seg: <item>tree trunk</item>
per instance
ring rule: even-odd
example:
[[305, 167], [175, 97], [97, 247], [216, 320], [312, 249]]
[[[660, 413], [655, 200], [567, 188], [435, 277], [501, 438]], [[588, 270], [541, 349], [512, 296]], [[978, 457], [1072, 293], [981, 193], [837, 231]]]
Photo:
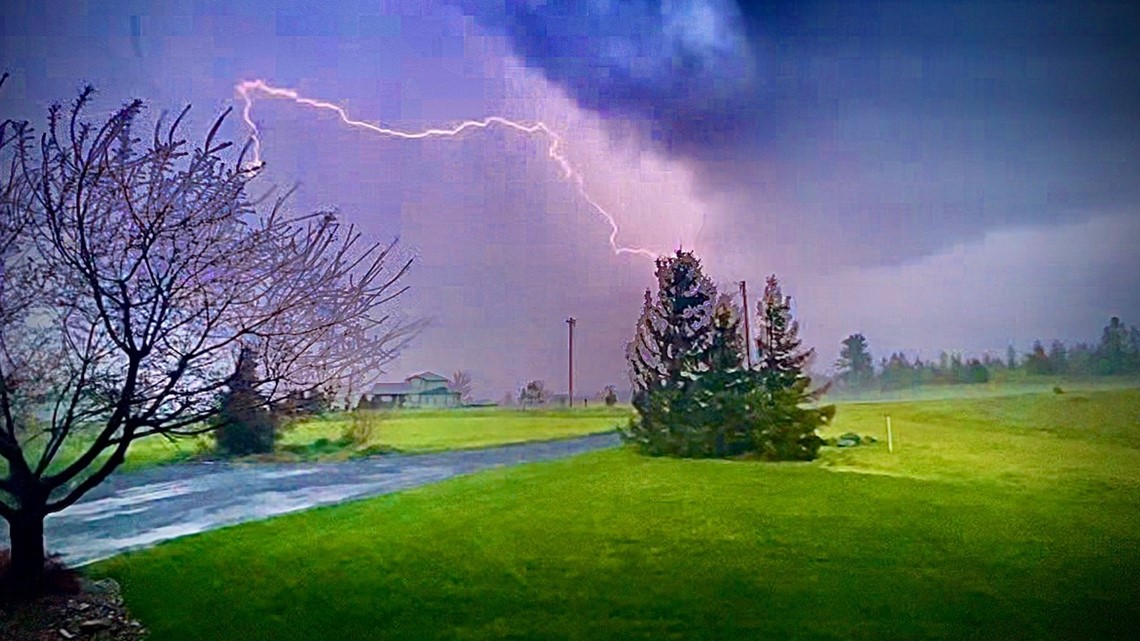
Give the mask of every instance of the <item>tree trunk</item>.
[[16, 596], [34, 596], [40, 593], [44, 586], [45, 547], [44, 540], [44, 521], [45, 515], [42, 511], [20, 510], [9, 522], [9, 528], [11, 544], [11, 555], [9, 573], [6, 578], [7, 588]]

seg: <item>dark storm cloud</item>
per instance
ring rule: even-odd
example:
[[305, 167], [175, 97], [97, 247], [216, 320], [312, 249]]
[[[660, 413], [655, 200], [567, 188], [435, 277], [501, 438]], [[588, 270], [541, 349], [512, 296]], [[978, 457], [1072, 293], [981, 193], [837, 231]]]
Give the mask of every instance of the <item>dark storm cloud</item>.
[[695, 144], [723, 145], [752, 115], [759, 77], [744, 27], [743, 15], [732, 0], [556, 0], [549, 2], [524, 0], [460, 0], [456, 2], [484, 27], [507, 36], [521, 59], [567, 91], [579, 106], [606, 115], [640, 122], [644, 133], [668, 149], [683, 149]]
[[744, 142], [767, 142], [800, 132], [796, 120], [831, 115], [847, 101], [920, 109], [929, 115], [1044, 110], [1066, 117], [1089, 117], [1103, 112], [1134, 113], [1140, 102], [1137, 59], [1140, 12], [1124, 3], [1056, 2], [845, 2], [710, 0], [454, 0], [483, 26], [508, 36], [521, 59], [567, 91], [580, 106], [600, 113], [647, 121], [658, 141], [675, 150], [699, 153], [700, 149]]
[[[1132, 206], [1140, 195], [1140, 136], [1135, 117], [1140, 110], [1140, 12], [1129, 3], [1077, 2], [751, 2], [724, 0], [561, 1], [465, 0], [459, 4], [485, 27], [507, 35], [518, 57], [563, 89], [579, 106], [622, 121], [621, 132], [632, 122], [648, 146], [692, 164], [705, 191], [745, 193], [740, 201], [798, 218], [803, 228], [848, 235], [857, 243], [872, 243], [869, 262], [909, 260], [961, 240], [977, 239], [991, 228], [1071, 221]], [[754, 236], [782, 237], [782, 230], [745, 209], [718, 212], [714, 222]]]

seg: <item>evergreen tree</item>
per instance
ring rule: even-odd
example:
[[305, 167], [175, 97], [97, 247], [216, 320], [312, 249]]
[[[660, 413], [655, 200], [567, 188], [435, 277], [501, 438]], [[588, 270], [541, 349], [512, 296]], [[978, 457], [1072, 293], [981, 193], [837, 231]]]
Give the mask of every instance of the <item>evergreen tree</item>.
[[1027, 355], [1024, 365], [1027, 372], [1032, 375], [1047, 375], [1052, 373], [1051, 365], [1043, 345], [1040, 340], [1035, 340], [1033, 344], [1031, 353]]
[[694, 429], [685, 422], [693, 417], [689, 410], [693, 403], [693, 386], [702, 373], [709, 371], [713, 339], [713, 309], [716, 298], [716, 287], [703, 273], [699, 260], [691, 253], [679, 249], [674, 256], [663, 256], [656, 260], [657, 295], [646, 290], [642, 313], [637, 324], [633, 340], [626, 347], [634, 393], [632, 402], [639, 415], [639, 420], [631, 420], [627, 438], [641, 444], [643, 448], [652, 451], [677, 451], [678, 435]]
[[713, 332], [709, 351], [708, 364], [711, 371], [722, 371], [739, 369], [743, 366], [744, 354], [744, 344], [741, 328], [740, 314], [729, 296], [721, 294], [718, 298], [714, 311], [712, 321]]
[[678, 252], [676, 256], [658, 260], [658, 298], [647, 293], [635, 335], [627, 350], [635, 392], [634, 405], [639, 417], [632, 419], [623, 436], [649, 454], [689, 457], [722, 457], [754, 452], [765, 458], [807, 460], [815, 457], [822, 442], [815, 432], [833, 416], [834, 408], [809, 407], [819, 395], [809, 392], [810, 378], [802, 371], [812, 352], [801, 348], [790, 312], [790, 300], [780, 295], [777, 281], [771, 279], [772, 329], [759, 344], [772, 347], [769, 374], [744, 368], [739, 313], [728, 297], [717, 298], [711, 282], [701, 274], [699, 262], [690, 254]]
[[1054, 340], [1050, 347], [1048, 358], [1050, 369], [1055, 373], [1062, 374], [1068, 372], [1068, 356], [1066, 348], [1063, 342], [1059, 340]]
[[970, 358], [966, 364], [962, 374], [963, 378], [962, 382], [972, 384], [988, 383], [990, 377], [989, 371], [983, 363], [976, 358]]
[[276, 419], [268, 407], [267, 399], [256, 389], [254, 382], [260, 380], [257, 373], [256, 356], [253, 350], [247, 347], [241, 349], [234, 374], [226, 382], [228, 389], [221, 398], [221, 409], [215, 420], [217, 428], [214, 433], [218, 447], [224, 453], [235, 456], [272, 452], [276, 435]]
[[712, 315], [717, 289], [703, 273], [699, 260], [690, 252], [678, 250], [675, 256], [658, 258], [656, 264], [658, 287], [656, 298], [646, 289], [642, 313], [637, 325], [634, 338], [626, 348], [635, 395], [635, 407], [645, 394], [664, 387], [683, 389], [702, 372], [709, 368], [708, 360], [712, 339]]
[[861, 388], [873, 379], [874, 374], [873, 365], [873, 359], [869, 351], [867, 340], [861, 333], [849, 335], [843, 342], [839, 358], [836, 365], [842, 379], [850, 386], [854, 388]]
[[773, 274], [768, 277], [763, 295], [757, 306], [757, 331], [756, 344], [758, 356], [758, 370], [768, 386], [787, 388], [805, 375], [804, 371], [814, 355], [814, 349], [801, 349], [802, 342], [798, 337], [799, 323], [793, 319], [791, 310], [792, 298], [782, 294], [777, 277]]
[[661, 363], [662, 340], [657, 328], [659, 324], [655, 305], [650, 290], [646, 288], [642, 311], [637, 323], [634, 338], [627, 346], [626, 354], [630, 369], [630, 377], [636, 404], [638, 397], [658, 389], [663, 383], [665, 376]]
[[740, 313], [730, 296], [721, 294], [717, 299], [712, 320], [713, 333], [707, 359], [709, 369], [702, 373], [690, 390], [689, 415], [686, 419], [692, 435], [687, 442], [689, 450], [685, 455], [723, 457], [741, 453], [748, 449], [748, 434], [754, 417], [748, 412], [746, 395], [755, 387], [755, 374], [744, 369], [744, 342], [742, 334]]
[[1127, 327], [1119, 317], [1112, 317], [1108, 325], [1103, 329], [1101, 341], [1096, 352], [1097, 368], [1097, 373], [1104, 375], [1118, 375], [1137, 370], [1140, 365], [1140, 333], [1134, 328]]
[[806, 368], [814, 355], [814, 349], [804, 349], [798, 336], [799, 324], [792, 316], [790, 296], [783, 295], [777, 277], [773, 274], [767, 278], [764, 294], [758, 304], [757, 350], [759, 383], [749, 396], [746, 406], [758, 420], [758, 428], [751, 433], [752, 445], [762, 456], [780, 460], [809, 460], [815, 458], [823, 442], [816, 431], [829, 422], [835, 413], [835, 406], [806, 407], [821, 398], [827, 387], [812, 391]]
[[834, 418], [836, 409], [834, 405], [818, 407], [809, 404], [817, 394], [809, 391], [810, 379], [805, 376], [795, 380], [790, 386], [773, 389], [763, 385], [758, 386], [748, 397], [748, 406], [759, 419], [755, 430], [750, 433], [752, 449], [764, 458], [775, 460], [813, 460], [824, 442], [816, 432]]
[[1014, 347], [1011, 343], [1007, 348], [1006, 357], [1006, 368], [1011, 371], [1017, 368], [1017, 355]]

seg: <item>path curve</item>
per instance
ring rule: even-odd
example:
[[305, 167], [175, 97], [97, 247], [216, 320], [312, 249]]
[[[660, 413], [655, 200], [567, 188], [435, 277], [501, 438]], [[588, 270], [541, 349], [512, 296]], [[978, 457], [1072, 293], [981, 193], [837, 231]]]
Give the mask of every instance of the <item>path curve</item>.
[[[604, 433], [569, 439], [523, 443], [484, 448], [415, 455], [387, 455], [329, 463], [284, 463], [260, 464], [200, 463], [173, 464], [113, 476], [63, 512], [49, 516], [44, 527], [49, 551], [61, 553], [65, 562], [73, 566], [85, 565], [130, 550], [145, 548], [166, 540], [231, 525], [327, 505], [395, 492], [490, 468], [557, 459], [619, 445], [617, 433]], [[8, 547], [7, 524], [0, 519], [0, 547]]]

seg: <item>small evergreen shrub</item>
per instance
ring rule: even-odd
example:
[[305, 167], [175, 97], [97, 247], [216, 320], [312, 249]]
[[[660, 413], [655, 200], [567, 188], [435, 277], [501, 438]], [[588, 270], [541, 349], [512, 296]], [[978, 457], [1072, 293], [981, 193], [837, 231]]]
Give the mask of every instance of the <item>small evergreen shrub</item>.
[[222, 395], [220, 413], [214, 418], [215, 428], [214, 434], [218, 450], [223, 454], [231, 456], [242, 456], [272, 453], [277, 434], [277, 417], [269, 410], [267, 401], [258, 391], [252, 381], [257, 381], [255, 360], [251, 350], [243, 349], [239, 357], [237, 367], [227, 384], [229, 389]]

